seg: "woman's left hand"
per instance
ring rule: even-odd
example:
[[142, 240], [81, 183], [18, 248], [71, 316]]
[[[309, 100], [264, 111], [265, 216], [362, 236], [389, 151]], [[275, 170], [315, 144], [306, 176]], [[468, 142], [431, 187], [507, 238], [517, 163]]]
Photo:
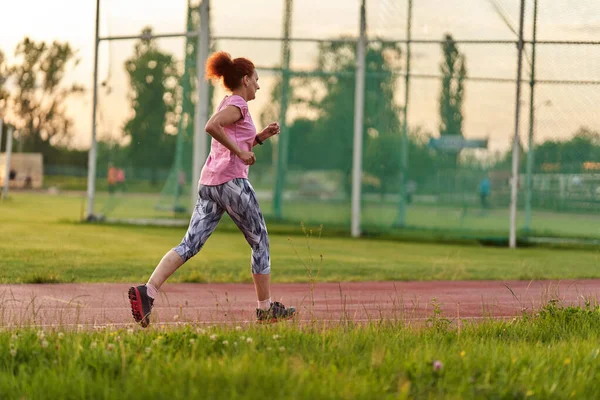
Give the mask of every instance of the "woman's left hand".
[[276, 122], [274, 122], [270, 124], [261, 132], [268, 136], [269, 137], [271, 137], [280, 133], [280, 128], [278, 123]]

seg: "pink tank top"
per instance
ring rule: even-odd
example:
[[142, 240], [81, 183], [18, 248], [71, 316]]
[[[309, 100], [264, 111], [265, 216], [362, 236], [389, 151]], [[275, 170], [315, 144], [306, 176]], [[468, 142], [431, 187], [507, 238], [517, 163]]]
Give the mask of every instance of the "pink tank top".
[[[213, 138], [211, 141], [211, 148], [210, 153], [202, 170], [199, 184], [211, 186], [222, 184], [236, 178], [248, 178], [249, 166], [243, 163], [243, 161], [223, 145]], [[217, 108], [217, 112], [230, 105], [239, 108], [241, 112], [242, 118], [235, 123], [224, 127], [225, 133], [244, 151], [251, 151], [256, 134], [256, 129], [248, 109], [247, 102], [241, 97], [237, 95], [226, 96]]]

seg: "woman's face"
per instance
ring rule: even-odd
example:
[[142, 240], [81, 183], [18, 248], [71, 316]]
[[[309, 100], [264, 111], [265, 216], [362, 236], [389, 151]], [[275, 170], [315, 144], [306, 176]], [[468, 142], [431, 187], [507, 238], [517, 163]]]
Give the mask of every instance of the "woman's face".
[[256, 91], [257, 91], [261, 88], [260, 87], [258, 83], [258, 76], [256, 70], [254, 70], [252, 74], [252, 75], [244, 77], [248, 100], [252, 100], [255, 99]]

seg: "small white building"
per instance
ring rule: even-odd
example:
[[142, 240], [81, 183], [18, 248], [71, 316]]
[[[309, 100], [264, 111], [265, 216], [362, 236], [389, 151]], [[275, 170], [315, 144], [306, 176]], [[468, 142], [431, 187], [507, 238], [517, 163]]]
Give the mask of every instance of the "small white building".
[[41, 153], [12, 153], [10, 157], [11, 164], [9, 171], [6, 171], [6, 153], [0, 153], [0, 188], [4, 185], [5, 180], [8, 175], [9, 179], [9, 188], [25, 188], [40, 189], [43, 185], [43, 157]]

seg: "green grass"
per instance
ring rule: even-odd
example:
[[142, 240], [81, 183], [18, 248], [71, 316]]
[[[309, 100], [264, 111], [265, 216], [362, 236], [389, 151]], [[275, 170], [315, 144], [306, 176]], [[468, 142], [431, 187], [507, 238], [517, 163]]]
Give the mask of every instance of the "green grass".
[[[448, 320], [435, 305], [425, 327], [411, 327], [398, 320], [376, 321], [358, 326], [346, 320], [328, 328], [318, 323], [208, 327], [185, 325], [167, 329], [155, 324], [149, 329], [104, 329], [88, 332], [61, 328], [43, 331], [33, 328], [0, 329], [0, 399], [44, 398], [153, 399], [199, 398], [232, 399], [346, 399], [446, 398], [450, 399], [509, 398], [597, 398], [600, 391], [600, 308], [563, 308], [552, 302], [535, 315], [526, 315], [511, 321], [485, 321], [475, 324]], [[535, 279], [599, 278], [600, 250], [526, 248], [514, 250], [455, 244], [415, 243], [332, 237], [326, 223], [320, 239], [317, 226], [308, 224], [308, 238], [298, 225], [295, 235], [270, 234], [274, 282], [307, 282], [310, 269], [319, 271], [318, 281], [494, 279]], [[0, 205], [0, 283], [113, 282], [144, 282], [164, 253], [179, 242], [186, 228], [131, 227], [79, 223], [84, 205], [80, 196], [57, 196], [18, 193]], [[242, 236], [226, 220], [200, 253], [173, 275], [170, 282], [250, 282], [250, 251]], [[289, 229], [274, 224], [272, 232]]]
[[[67, 176], [45, 175], [43, 183], [44, 188], [55, 188], [64, 191], [76, 191], [85, 192], [87, 189], [87, 176]], [[145, 180], [141, 181], [127, 181], [127, 189], [132, 192], [139, 193], [156, 193], [161, 191], [164, 182], [159, 183], [161, 184], [153, 185], [148, 181]], [[107, 192], [108, 186], [106, 179], [97, 179], [96, 184], [96, 190], [99, 192]]]
[[[363, 199], [362, 220], [363, 228], [370, 234], [391, 234], [395, 236], [427, 236], [428, 232], [415, 232], [419, 230], [434, 231], [435, 238], [460, 238], [478, 236], [507, 236], [509, 228], [509, 215], [508, 204], [483, 212], [474, 198], [466, 208], [441, 204], [416, 204], [408, 206], [406, 216], [406, 224], [410, 229], [409, 233], [399, 231], [393, 228], [393, 223], [397, 217], [397, 205], [389, 200], [382, 201], [378, 195], [365, 193]], [[116, 218], [158, 218], [173, 217], [173, 214], [155, 209], [159, 193], [163, 188], [164, 181], [154, 186], [147, 181], [128, 181], [127, 193], [119, 193], [115, 198], [109, 198], [106, 193], [107, 187], [106, 179], [97, 179], [97, 212]], [[596, 212], [560, 212], [533, 210], [531, 230], [525, 233], [525, 214], [522, 208], [518, 213], [517, 225], [522, 237], [527, 235], [600, 239], [600, 214]], [[323, 224], [348, 233], [350, 227], [351, 211], [350, 202], [339, 202], [319, 201], [312, 199], [287, 199], [283, 206], [283, 218], [288, 221]], [[84, 192], [87, 187], [87, 177], [59, 176], [44, 176], [44, 187], [55, 187], [61, 190], [77, 190]], [[270, 190], [271, 175], [254, 174], [252, 178], [256, 188]], [[261, 202], [261, 206], [267, 219], [273, 219], [273, 206], [270, 200]], [[299, 177], [295, 176], [286, 188], [290, 190], [299, 190], [297, 183]], [[520, 193], [519, 207], [523, 205], [523, 193]], [[185, 194], [182, 204], [186, 205], [189, 194]], [[185, 214], [176, 217], [187, 218]], [[336, 179], [333, 175], [328, 179]]]
[[[407, 280], [544, 279], [600, 278], [600, 251], [596, 248], [586, 250], [568, 249], [524, 248], [513, 250], [472, 245], [400, 242], [366, 239], [357, 240], [331, 236], [326, 224], [321, 239], [317, 238], [318, 227], [313, 225], [313, 237], [307, 240], [299, 226], [295, 228], [298, 235], [270, 234], [274, 282], [308, 282], [307, 267], [319, 272], [318, 281]], [[83, 206], [82, 197], [16, 193], [12, 198], [0, 204], [0, 283], [46, 282], [138, 282], [146, 280], [164, 253], [178, 244], [185, 232], [185, 228], [171, 228], [115, 226], [79, 223]], [[201, 252], [175, 273], [169, 282], [250, 282], [250, 250], [242, 235], [224, 220]]]
[[[459, 207], [417, 204], [408, 207], [405, 222], [409, 230], [408, 234], [415, 234], [415, 230], [419, 230], [443, 232], [446, 237], [462, 238], [471, 237], [508, 236], [509, 228], [509, 206], [483, 211], [477, 207], [463, 209]], [[532, 214], [532, 223], [529, 235], [538, 236], [587, 238], [600, 239], [600, 213], [563, 213], [534, 210]], [[351, 206], [349, 202], [333, 202], [310, 200], [287, 200], [283, 207], [283, 218], [288, 221], [301, 222], [316, 225], [323, 224], [339, 231], [349, 232], [351, 216]], [[98, 197], [97, 211], [113, 218], [170, 218], [175, 217], [187, 219], [187, 214], [178, 215], [168, 212], [156, 210], [157, 195], [135, 193], [119, 194], [112, 199], [102, 192]], [[380, 233], [393, 234], [402, 236], [403, 232], [393, 228], [397, 215], [397, 205], [373, 200], [363, 202], [361, 220], [364, 230], [372, 234]], [[261, 207], [268, 222], [275, 220], [271, 200], [261, 201]], [[525, 214], [523, 210], [519, 210], [517, 224], [520, 234], [524, 236]]]
[[220, 399], [395, 399], [399, 398], [446, 399], [539, 399], [596, 398], [600, 392], [600, 313], [598, 308], [561, 308], [551, 303], [536, 316], [526, 316], [506, 322], [490, 321], [474, 324], [448, 325], [442, 315], [433, 314], [428, 327], [416, 328], [393, 321], [356, 325], [346, 323], [326, 328], [316, 323], [303, 326], [288, 324], [268, 326], [179, 327], [172, 329], [151, 328], [147, 330], [129, 329], [83, 332], [56, 330], [15, 329], [0, 332], [0, 396], [4, 399], [40, 398], [155, 399], [203, 398]]
[[[408, 233], [399, 231], [393, 228], [393, 223], [397, 217], [397, 205], [387, 200], [382, 202], [377, 195], [366, 195], [363, 200], [362, 223], [368, 234], [391, 234], [395, 236], [416, 235], [421, 237], [427, 234], [416, 230], [437, 231], [436, 236], [459, 238], [478, 236], [507, 236], [509, 228], [509, 216], [508, 205], [483, 212], [477, 205], [464, 208], [452, 206], [416, 204], [408, 207], [405, 222], [410, 229]], [[96, 211], [115, 218], [157, 218], [174, 217], [172, 213], [156, 210], [155, 208], [162, 185], [152, 186], [146, 181], [129, 182], [127, 193], [120, 193], [110, 199], [106, 193], [106, 180], [100, 179], [97, 183], [98, 196]], [[527, 235], [600, 239], [600, 214], [593, 212], [558, 212], [533, 210], [531, 230]], [[349, 202], [333, 202], [304, 199], [286, 200], [283, 209], [284, 220], [297, 222], [302, 221], [313, 224], [323, 224], [348, 233], [350, 227], [351, 207]], [[62, 190], [76, 190], [85, 191], [86, 177], [46, 176], [45, 187], [56, 187]], [[261, 205], [267, 219], [273, 219], [273, 209], [271, 201], [262, 201]], [[522, 236], [527, 236], [523, 230], [525, 225], [524, 209], [518, 212], [517, 224]], [[187, 194], [181, 204], [187, 204]], [[186, 220], [187, 215], [175, 215]]]

